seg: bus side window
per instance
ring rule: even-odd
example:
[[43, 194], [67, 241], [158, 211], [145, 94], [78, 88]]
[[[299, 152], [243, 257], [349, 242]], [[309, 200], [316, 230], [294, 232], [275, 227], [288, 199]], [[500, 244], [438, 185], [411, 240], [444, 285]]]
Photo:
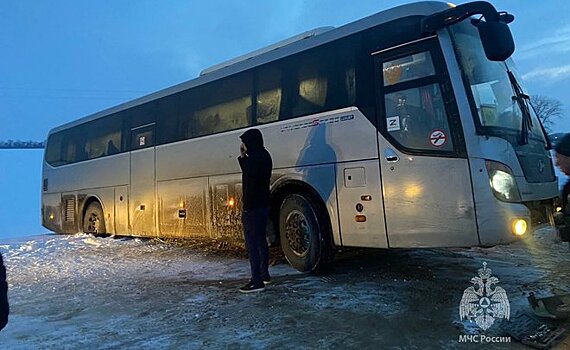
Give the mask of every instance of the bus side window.
[[428, 85], [394, 92], [385, 95], [387, 131], [396, 141], [406, 148], [422, 150], [434, 150], [453, 151], [453, 146], [448, 123], [440, 88], [438, 84]]
[[297, 73], [297, 95], [291, 96], [294, 98], [292, 112], [292, 116], [301, 116], [321, 112], [325, 105], [327, 95], [328, 83], [327, 76], [323, 74], [319, 63], [308, 59], [302, 60]]
[[280, 114], [282, 99], [281, 76], [281, 72], [279, 69], [272, 67], [267, 67], [269, 68], [260, 69], [258, 73], [257, 83], [256, 108], [255, 124], [262, 124], [278, 120]]
[[251, 118], [253, 87], [252, 74], [248, 72], [225, 78], [197, 88], [191, 91], [191, 97], [196, 103], [193, 109], [192, 123], [194, 123], [194, 128], [195, 136], [200, 136], [247, 127], [251, 123]]
[[432, 76], [435, 75], [435, 69], [429, 52], [425, 51], [383, 63], [383, 74], [384, 86], [389, 86], [408, 81], [428, 76]]
[[454, 147], [444, 103], [438, 77], [429, 51], [423, 51], [387, 61], [382, 63], [382, 76], [385, 93], [384, 97], [386, 125], [387, 133], [400, 145], [408, 149], [426, 151], [453, 151]]
[[85, 153], [85, 159], [92, 159], [120, 152], [122, 131], [121, 126], [122, 126], [121, 119], [116, 116], [118, 115], [113, 115], [93, 121], [87, 124], [92, 131], [85, 139], [85, 145], [82, 147]]
[[63, 143], [63, 137], [62, 132], [58, 132], [49, 136], [46, 147], [46, 153], [45, 158], [48, 163], [53, 166], [57, 166], [65, 164], [65, 161], [63, 156], [64, 154], [65, 147]]

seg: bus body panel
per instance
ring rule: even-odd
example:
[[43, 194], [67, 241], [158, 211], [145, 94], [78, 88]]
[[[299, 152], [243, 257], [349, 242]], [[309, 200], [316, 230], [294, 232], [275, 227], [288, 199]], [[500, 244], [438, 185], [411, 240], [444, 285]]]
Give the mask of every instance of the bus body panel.
[[395, 152], [399, 159], [397, 162], [390, 161], [385, 157], [381, 157], [382, 179], [388, 236], [390, 247], [426, 247], [449, 246], [469, 246], [478, 244], [478, 237], [469, 171], [469, 164], [466, 159], [407, 155], [399, 151], [380, 135], [379, 147], [381, 151], [388, 150]]
[[[482, 158], [499, 162], [506, 165], [511, 169], [516, 180], [520, 195], [523, 202], [537, 201], [551, 198], [558, 193], [558, 182], [555, 176], [554, 181], [548, 182], [529, 182], [513, 147], [507, 140], [496, 137], [475, 136], [477, 143], [473, 142], [471, 156], [477, 158]], [[521, 154], [521, 159], [535, 164], [536, 171], [543, 172], [551, 171], [551, 167], [546, 166], [546, 163], [552, 164], [552, 160], [548, 151], [545, 157], [533, 157], [532, 154]]]
[[[341, 228], [343, 245], [348, 246], [383, 248], [388, 247], [385, 225], [383, 202], [380, 171], [378, 159], [367, 161], [344, 163], [338, 165], [337, 176], [337, 184], [339, 212], [339, 220]], [[364, 216], [366, 221], [360, 222], [356, 220], [357, 215]]]
[[492, 192], [489, 182], [489, 178], [484, 159], [476, 158], [470, 159], [471, 167], [471, 176], [473, 180], [473, 189], [480, 235], [481, 245], [492, 245], [502, 243], [506, 243], [514, 241], [516, 237], [513, 233], [512, 223], [516, 219], [525, 219], [530, 226], [530, 211], [523, 203], [508, 203], [497, 200]]
[[553, 193], [558, 193], [558, 180], [552, 182], [546, 183], [528, 183], [523, 175], [522, 177], [516, 177], [517, 182], [518, 186], [521, 196], [523, 202], [537, 201], [542, 200], [552, 199]]
[[129, 233], [129, 209], [128, 202], [129, 204], [128, 186], [116, 186], [114, 190], [114, 203], [115, 207], [114, 214], [114, 234], [124, 235]]
[[59, 200], [58, 208], [61, 216], [61, 221], [57, 232], [68, 233], [76, 233], [81, 231], [83, 226], [83, 214], [91, 201], [95, 200], [100, 203], [103, 214], [105, 216], [106, 232], [112, 234], [118, 233], [115, 229], [115, 212], [114, 187], [103, 187], [92, 189], [83, 189], [78, 191], [58, 193], [56, 196]]
[[42, 196], [42, 225], [52, 231], [57, 232], [62, 232], [62, 220], [61, 193], [52, 193], [46, 194], [45, 192]]
[[[115, 195], [114, 190], [115, 186], [127, 187], [129, 183], [129, 154], [126, 153], [57, 167], [53, 167], [44, 161], [43, 166], [43, 179], [47, 179], [47, 191], [43, 192], [44, 223], [46, 227], [57, 232], [73, 233], [81, 231], [86, 200], [93, 197], [100, 201], [107, 220], [107, 231], [111, 233], [128, 234], [128, 230], [123, 231], [124, 227], [119, 230], [115, 229]], [[74, 201], [75, 214], [67, 213], [70, 209], [70, 200]], [[120, 192], [124, 200], [128, 202], [128, 193]], [[55, 219], [48, 219], [53, 214]]]
[[[348, 162], [357, 161], [361, 159], [372, 158], [376, 164], [376, 170], [369, 172], [372, 183], [379, 183], [375, 127], [355, 107], [346, 109], [258, 126], [264, 135], [265, 145], [274, 160], [273, 168], [272, 188], [286, 181], [301, 181], [312, 187], [319, 195], [326, 207], [331, 221], [334, 242], [340, 245], [342, 240], [338, 220], [335, 164], [339, 162]], [[186, 236], [190, 232], [182, 233], [181, 229], [172, 229], [179, 226], [186, 227], [178, 216], [179, 196], [189, 196], [195, 198], [199, 189], [198, 185], [188, 192], [184, 192], [184, 184], [179, 193], [171, 187], [179, 181], [190, 181], [207, 176], [209, 181], [207, 198], [211, 198], [211, 204], [207, 205], [206, 215], [210, 215], [211, 237], [241, 238], [241, 227], [236, 210], [241, 209], [241, 171], [236, 157], [239, 151], [240, 136], [245, 130], [237, 130], [228, 132], [156, 147], [156, 174], [158, 186], [159, 219], [160, 233], [164, 231], [167, 235]], [[371, 213], [381, 213], [381, 193], [373, 195], [375, 209], [369, 208]], [[380, 232], [370, 232], [375, 237], [370, 242], [381, 240], [380, 247], [386, 246], [384, 229]], [[362, 237], [363, 228], [355, 228], [345, 233]], [[224, 204], [231, 196], [235, 197], [236, 205], [233, 209]], [[350, 213], [354, 212], [357, 201], [350, 203]], [[192, 212], [188, 211], [186, 221], [192, 216]], [[379, 221], [380, 228], [384, 228], [383, 221]], [[221, 224], [224, 220], [232, 225]], [[206, 231], [198, 231], [198, 236]]]
[[130, 152], [130, 167], [131, 175], [130, 184], [129, 213], [131, 234], [135, 236], [144, 236], [149, 237], [156, 236], [156, 222], [155, 217], [156, 213], [155, 182], [155, 151], [154, 146], [146, 149], [138, 150]]
[[208, 209], [208, 177], [202, 177], [200, 178], [183, 179], [157, 182], [157, 204], [159, 215], [159, 236], [164, 237], [207, 237], [210, 231]]
[[228, 240], [237, 241], [243, 238], [241, 218], [242, 196], [241, 173], [213, 176], [209, 176], [209, 196], [211, 200], [210, 208], [211, 218], [208, 223], [211, 225], [211, 238], [223, 238]]
[[129, 153], [116, 154], [117, 155], [70, 164], [57, 167], [53, 167], [44, 161], [43, 170], [43, 178], [48, 180], [48, 189], [43, 194], [77, 191], [88, 188], [94, 188], [111, 187], [123, 185], [128, 185], [130, 180]]

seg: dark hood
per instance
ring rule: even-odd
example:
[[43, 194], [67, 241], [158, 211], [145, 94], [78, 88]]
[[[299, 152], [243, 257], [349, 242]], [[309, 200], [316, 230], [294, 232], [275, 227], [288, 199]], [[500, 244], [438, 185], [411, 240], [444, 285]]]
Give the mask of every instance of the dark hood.
[[261, 132], [257, 129], [250, 129], [240, 136], [240, 138], [247, 148], [249, 153], [250, 152], [258, 151], [262, 149], [263, 149], [263, 138]]
[[556, 152], [562, 155], [566, 156], [570, 156], [570, 132], [569, 134], [565, 134], [560, 140], [558, 140], [554, 148]]

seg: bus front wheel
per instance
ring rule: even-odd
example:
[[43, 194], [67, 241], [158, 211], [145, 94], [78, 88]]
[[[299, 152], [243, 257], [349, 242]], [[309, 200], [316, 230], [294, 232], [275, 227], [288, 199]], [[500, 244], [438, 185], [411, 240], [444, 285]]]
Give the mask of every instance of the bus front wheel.
[[106, 230], [104, 218], [104, 214], [100, 204], [97, 202], [91, 202], [88, 206], [85, 212], [83, 223], [83, 232], [86, 233], [98, 235], [99, 234], [105, 234]]
[[319, 212], [313, 201], [307, 196], [300, 194], [290, 194], [284, 198], [280, 208], [279, 217], [279, 226], [281, 246], [287, 260], [293, 267], [302, 272], [309, 272], [315, 270], [320, 263], [323, 252], [321, 241], [321, 235], [325, 226], [322, 218], [320, 219]]

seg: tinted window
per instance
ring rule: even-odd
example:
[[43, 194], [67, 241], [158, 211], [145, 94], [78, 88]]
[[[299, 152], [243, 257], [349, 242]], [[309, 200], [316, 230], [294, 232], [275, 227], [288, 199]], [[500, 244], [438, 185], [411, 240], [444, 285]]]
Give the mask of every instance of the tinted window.
[[437, 153], [445, 152], [447, 155], [457, 151], [459, 146], [457, 127], [453, 122], [456, 118], [455, 109], [450, 95], [444, 95], [444, 91], [450, 91], [449, 87], [445, 90], [447, 74], [438, 70], [442, 61], [439, 51], [429, 49], [429, 43], [422, 43], [417, 47], [425, 49], [417, 52], [410, 52], [410, 47], [404, 47], [394, 50], [386, 60], [377, 66], [378, 87], [382, 87], [384, 94], [382, 102], [385, 115], [383, 116], [386, 129], [381, 131], [390, 138], [395, 146], [405, 151]]
[[121, 152], [122, 138], [122, 124], [121, 119], [114, 115], [96, 120], [85, 125], [89, 132], [85, 134], [85, 141], [84, 150], [86, 159], [92, 159], [108, 155], [112, 155]]
[[46, 161], [53, 166], [58, 166], [114, 154], [121, 152], [123, 143], [122, 130], [122, 119], [116, 115], [112, 115], [107, 117], [89, 122], [85, 124], [53, 134], [49, 137], [46, 152]]
[[439, 84], [431, 84], [429, 85], [397, 91], [397, 92], [386, 94], [385, 98], [386, 106], [386, 116], [387, 130], [391, 136], [404, 147], [414, 149], [453, 151], [453, 145], [449, 125]]
[[260, 69], [257, 76], [256, 115], [256, 123], [261, 124], [277, 120], [279, 119], [282, 96], [282, 89], [281, 85], [282, 77], [281, 70], [274, 66]]
[[130, 120], [130, 127], [133, 128], [142, 126], [147, 125], [156, 121], [158, 101], [152, 101], [141, 105], [137, 106], [130, 109], [127, 114]]
[[85, 151], [85, 141], [83, 135], [83, 131], [85, 131], [85, 127], [83, 125], [70, 129], [62, 131], [61, 134], [62, 135], [60, 165], [67, 164], [80, 161], [87, 159], [87, 155]]
[[[116, 123], [104, 122], [100, 125], [89, 125], [90, 131], [82, 134], [79, 128], [66, 132], [70, 135], [53, 135], [48, 142], [46, 158], [50, 163], [59, 164], [104, 156], [125, 150], [146, 147], [246, 127], [253, 124], [262, 124], [356, 105], [357, 75], [361, 76], [358, 81], [367, 79], [368, 71], [357, 71], [354, 58], [361, 50], [353, 38], [315, 48], [260, 67], [255, 71], [255, 91], [254, 87], [253, 70], [225, 78], [125, 110], [114, 116]], [[125, 130], [131, 130], [130, 137], [122, 137], [121, 128], [124, 119]], [[361, 88], [360, 93], [374, 93]], [[87, 134], [93, 135], [88, 139], [84, 139]], [[80, 133], [77, 137], [70, 133]], [[145, 128], [156, 122], [151, 128]]]
[[253, 83], [251, 78], [251, 74], [239, 74], [241, 75], [226, 78], [204, 85], [193, 90], [190, 97], [193, 107], [192, 128], [193, 136], [199, 136], [246, 127], [251, 124], [252, 102]]
[[431, 56], [429, 52], [422, 52], [415, 54], [383, 63], [383, 74], [384, 86], [388, 86], [428, 76], [435, 75], [435, 70], [432, 61]]
[[162, 98], [157, 103], [158, 112], [157, 115], [157, 143], [161, 144], [178, 141], [182, 139], [185, 136], [182, 130], [179, 116], [180, 94], [174, 95]]
[[45, 158], [48, 163], [54, 166], [65, 164], [63, 159], [62, 148], [62, 143], [63, 133], [57, 133], [49, 136], [46, 147], [46, 151]]
[[344, 49], [340, 43], [316, 48], [289, 58], [281, 65], [282, 75], [282, 87], [283, 91], [282, 104], [280, 112], [280, 119], [285, 119], [312, 114], [355, 105], [356, 97], [356, 72], [354, 62], [354, 51]]
[[280, 110], [280, 119], [285, 119], [317, 113], [323, 110], [325, 105], [328, 86], [328, 77], [324, 74], [322, 64], [317, 57], [309, 53], [302, 53], [288, 58], [276, 67], [281, 70], [282, 78], [282, 104]]

